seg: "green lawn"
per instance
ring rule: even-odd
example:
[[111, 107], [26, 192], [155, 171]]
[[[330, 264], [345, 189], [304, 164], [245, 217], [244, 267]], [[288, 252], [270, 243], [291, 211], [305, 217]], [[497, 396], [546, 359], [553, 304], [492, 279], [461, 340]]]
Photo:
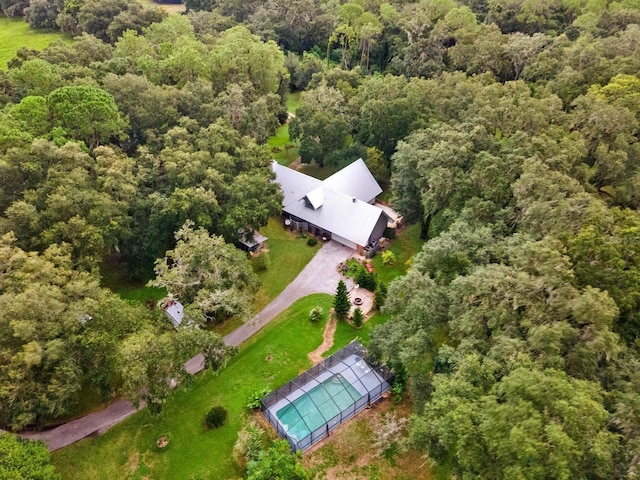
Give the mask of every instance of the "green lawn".
[[101, 285], [119, 295], [121, 298], [145, 304], [155, 304], [160, 300], [167, 296], [166, 288], [150, 287], [146, 285], [151, 278], [151, 276], [145, 279], [137, 279], [129, 276], [124, 266], [118, 259], [112, 258], [106, 258], [101, 267]]
[[[230, 459], [237, 432], [249, 414], [245, 405], [253, 391], [266, 387], [273, 389], [288, 381], [310, 366], [306, 355], [321, 343], [325, 321], [313, 325], [308, 319], [310, 309], [319, 304], [328, 313], [333, 297], [318, 293], [300, 300], [242, 346], [240, 353], [232, 359], [228, 367], [217, 376], [207, 373], [197, 376], [190, 386], [178, 390], [168, 401], [161, 416], [153, 419], [146, 409], [101, 436], [84, 440], [53, 453], [54, 462], [64, 479], [126, 479], [143, 478], [174, 479], [211, 478], [219, 479], [238, 478], [242, 475]], [[227, 423], [218, 430], [208, 431], [203, 427], [203, 419], [207, 410], [214, 404], [223, 405], [229, 412]], [[346, 324], [339, 325], [338, 348], [357, 336], [368, 338], [368, 331], [374, 325], [371, 320], [359, 332]], [[170, 443], [166, 451], [157, 451], [154, 441], [163, 434], [169, 434]]]
[[294, 93], [290, 93], [287, 97], [286, 105], [288, 113], [296, 114], [297, 110], [300, 105], [300, 98], [301, 92], [298, 92]]
[[389, 318], [389, 316], [378, 312], [371, 317], [365, 322], [360, 330], [356, 330], [350, 323], [342, 321], [338, 322], [334, 336], [334, 344], [330, 350], [323, 355], [325, 358], [334, 353], [352, 340], [357, 337], [363, 344], [367, 344], [370, 341], [372, 332], [375, 326], [386, 322]]
[[[289, 132], [289, 127], [288, 123], [277, 128], [275, 134], [268, 139], [267, 143], [271, 148], [272, 157], [281, 165], [288, 166], [299, 157], [299, 141], [290, 141]], [[287, 97], [286, 102], [287, 112], [294, 115], [300, 104], [300, 92], [296, 93], [290, 93]]]
[[405, 274], [410, 266], [414, 255], [421, 251], [424, 242], [420, 239], [420, 228], [418, 224], [414, 224], [405, 229], [397, 238], [392, 240], [390, 250], [396, 255], [396, 263], [392, 266], [383, 265], [381, 253], [376, 255], [370, 260], [379, 281], [383, 282], [388, 285], [391, 281], [397, 277]]
[[19, 48], [24, 46], [32, 49], [41, 50], [56, 40], [61, 39], [66, 39], [62, 33], [49, 31], [35, 30], [30, 29], [29, 25], [21, 19], [9, 18], [0, 17], [0, 69], [7, 70], [7, 63], [14, 58]]
[[185, 5], [182, 3], [173, 4], [175, 3], [163, 3], [155, 2], [152, 0], [139, 0], [140, 3], [146, 6], [156, 6], [161, 8], [165, 10], [168, 14], [172, 14], [177, 13], [181, 14], [185, 12]]
[[254, 311], [258, 312], [262, 309], [291, 283], [312, 258], [321, 246], [320, 244], [313, 247], [307, 245], [307, 240], [284, 228], [280, 218], [271, 218], [267, 226], [260, 228], [260, 233], [267, 237], [268, 254], [271, 260], [271, 266], [266, 270], [257, 272], [262, 285], [254, 300]]
[[268, 144], [271, 148], [271, 153], [273, 158], [282, 165], [287, 166], [297, 159], [299, 155], [299, 141], [290, 142], [289, 135], [289, 124], [285, 124], [278, 127], [274, 135], [268, 139]]

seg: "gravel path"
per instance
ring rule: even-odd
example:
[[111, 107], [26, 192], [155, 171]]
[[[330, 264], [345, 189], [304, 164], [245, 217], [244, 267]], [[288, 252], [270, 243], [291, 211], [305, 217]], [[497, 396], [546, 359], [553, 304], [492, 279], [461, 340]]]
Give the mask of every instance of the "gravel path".
[[[347, 260], [355, 251], [333, 241], [326, 242], [308, 264], [285, 290], [253, 318], [223, 338], [228, 345], [237, 346], [262, 329], [265, 325], [297, 300], [313, 293], [321, 293], [334, 294], [341, 276], [337, 269], [338, 264]], [[124, 400], [117, 400], [105, 408], [50, 430], [39, 432], [22, 432], [21, 437], [43, 441], [51, 451], [57, 450], [89, 436], [101, 434], [137, 411], [131, 402]], [[203, 370], [203, 358], [201, 353], [185, 363], [186, 372], [193, 374]], [[353, 288], [353, 281], [347, 278], [348, 291]]]

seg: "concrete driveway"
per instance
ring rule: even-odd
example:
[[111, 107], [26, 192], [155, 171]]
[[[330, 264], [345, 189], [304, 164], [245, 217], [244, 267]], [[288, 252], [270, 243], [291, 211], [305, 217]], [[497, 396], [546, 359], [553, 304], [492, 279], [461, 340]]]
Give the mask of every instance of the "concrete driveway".
[[[225, 342], [229, 345], [237, 346], [256, 333], [275, 317], [299, 299], [313, 293], [321, 293], [334, 294], [338, 283], [342, 277], [337, 268], [338, 264], [345, 261], [353, 254], [354, 250], [332, 241], [325, 243], [308, 264], [285, 290], [253, 318], [224, 338]], [[114, 425], [122, 421], [137, 411], [131, 402], [124, 400], [117, 400], [106, 408], [67, 423], [51, 430], [40, 432], [24, 432], [19, 435], [25, 438], [44, 441], [52, 452], [89, 436], [101, 434]], [[193, 374], [203, 370], [203, 358], [201, 353], [185, 363], [185, 370]], [[348, 291], [353, 288], [353, 281], [347, 278]]]
[[[339, 280], [343, 278], [337, 268], [340, 263], [345, 261], [353, 255], [355, 251], [334, 241], [327, 241], [294, 280], [287, 286], [284, 291], [254, 317], [223, 338], [227, 345], [238, 346], [261, 329], [279, 314], [299, 299], [314, 293], [335, 294]], [[201, 371], [204, 367], [203, 355], [198, 355], [190, 360], [185, 364], [186, 370], [193, 374]], [[354, 287], [353, 279], [345, 279], [348, 291]]]

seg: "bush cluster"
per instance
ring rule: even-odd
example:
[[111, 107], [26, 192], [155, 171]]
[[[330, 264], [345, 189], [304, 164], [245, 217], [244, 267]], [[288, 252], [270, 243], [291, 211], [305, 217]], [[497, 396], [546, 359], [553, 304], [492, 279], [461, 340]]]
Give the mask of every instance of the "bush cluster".
[[220, 406], [213, 406], [208, 412], [205, 417], [205, 422], [208, 428], [211, 429], [219, 428], [221, 426], [225, 423], [227, 416], [227, 411], [224, 407]]
[[361, 268], [356, 277], [356, 283], [361, 287], [366, 289], [370, 291], [375, 291], [377, 284], [377, 279], [375, 273], [369, 272], [365, 269]]
[[267, 387], [262, 388], [264, 389], [254, 391], [251, 395], [246, 405], [250, 409], [254, 410], [260, 408], [262, 399], [272, 391]]

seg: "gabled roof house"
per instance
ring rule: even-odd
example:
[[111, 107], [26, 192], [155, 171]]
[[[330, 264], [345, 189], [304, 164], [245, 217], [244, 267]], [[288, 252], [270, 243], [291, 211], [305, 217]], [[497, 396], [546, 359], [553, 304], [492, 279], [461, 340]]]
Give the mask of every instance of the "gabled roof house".
[[281, 165], [273, 160], [272, 168], [283, 192], [283, 213], [295, 226], [337, 241], [354, 249], [361, 249], [378, 241], [382, 236], [387, 225], [388, 217], [383, 210], [373, 205], [377, 195], [383, 191], [361, 158], [322, 181]]

